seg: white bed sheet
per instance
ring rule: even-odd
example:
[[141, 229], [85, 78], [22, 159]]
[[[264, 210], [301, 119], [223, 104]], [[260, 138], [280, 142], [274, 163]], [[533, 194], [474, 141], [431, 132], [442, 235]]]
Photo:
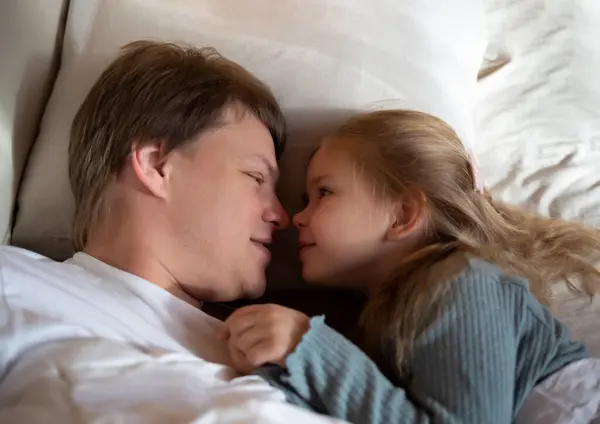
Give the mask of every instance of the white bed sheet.
[[[486, 185], [500, 199], [546, 215], [578, 220], [600, 228], [600, 0], [485, 0], [489, 45], [487, 55], [489, 59], [505, 56], [510, 58], [510, 63], [479, 82], [476, 109], [477, 143], [476, 152]], [[594, 355], [600, 357], [600, 303], [590, 305], [575, 298], [565, 290], [557, 288], [555, 311], [573, 330], [575, 337], [586, 341]]]

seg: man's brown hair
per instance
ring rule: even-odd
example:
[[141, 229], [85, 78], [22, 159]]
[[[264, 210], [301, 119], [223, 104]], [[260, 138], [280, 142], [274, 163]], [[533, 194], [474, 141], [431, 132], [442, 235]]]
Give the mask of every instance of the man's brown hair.
[[87, 242], [92, 225], [104, 207], [106, 192], [124, 167], [134, 144], [161, 142], [164, 155], [195, 140], [205, 131], [220, 126], [227, 107], [238, 105], [261, 120], [269, 130], [273, 138], [277, 157], [282, 153], [285, 141], [285, 124], [283, 116], [275, 98], [268, 88], [244, 68], [224, 58], [213, 48], [202, 49], [148, 41], [137, 41], [124, 46], [120, 54], [101, 75], [80, 107], [72, 124], [69, 149], [69, 178], [75, 201], [75, 214], [72, 239], [75, 250], [82, 250]]

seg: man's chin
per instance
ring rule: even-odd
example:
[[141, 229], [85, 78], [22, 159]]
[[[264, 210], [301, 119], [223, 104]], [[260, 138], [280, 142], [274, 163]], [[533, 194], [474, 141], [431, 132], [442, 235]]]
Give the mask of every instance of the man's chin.
[[251, 299], [251, 300], [259, 298], [265, 293], [266, 287], [266, 277], [265, 277], [264, 271], [253, 274], [256, 276], [252, 279], [248, 278], [248, 272], [244, 277], [237, 280], [237, 285], [235, 282], [230, 286], [232, 290], [229, 291], [228, 296], [230, 298], [225, 301], [234, 301], [244, 299]]
[[262, 281], [248, 284], [244, 286], [244, 292], [243, 297], [249, 299], [257, 299], [261, 297], [265, 292], [266, 288], [266, 284], [264, 280]]

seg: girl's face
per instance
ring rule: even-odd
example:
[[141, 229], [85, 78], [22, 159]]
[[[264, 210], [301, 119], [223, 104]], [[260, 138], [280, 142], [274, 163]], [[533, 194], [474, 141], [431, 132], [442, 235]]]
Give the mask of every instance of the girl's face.
[[390, 241], [390, 232], [394, 227], [396, 212], [394, 203], [381, 201], [372, 187], [356, 172], [356, 167], [347, 154], [326, 145], [318, 150], [310, 162], [307, 172], [307, 189], [308, 204], [304, 210], [294, 216], [293, 222], [299, 231], [300, 258], [303, 268], [303, 276], [306, 281], [325, 284], [349, 286], [359, 289], [367, 289], [365, 285], [380, 277], [379, 273], [385, 272], [386, 259], [398, 244]]

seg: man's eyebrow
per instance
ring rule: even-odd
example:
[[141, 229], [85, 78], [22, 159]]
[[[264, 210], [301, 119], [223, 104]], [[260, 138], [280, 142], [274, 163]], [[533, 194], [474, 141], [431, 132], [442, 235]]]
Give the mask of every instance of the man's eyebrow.
[[253, 154], [248, 156], [248, 158], [255, 159], [257, 159], [263, 163], [266, 167], [269, 173], [272, 178], [277, 179], [279, 176], [279, 171], [277, 167], [272, 165], [272, 163], [266, 158], [262, 155], [257, 154]]

